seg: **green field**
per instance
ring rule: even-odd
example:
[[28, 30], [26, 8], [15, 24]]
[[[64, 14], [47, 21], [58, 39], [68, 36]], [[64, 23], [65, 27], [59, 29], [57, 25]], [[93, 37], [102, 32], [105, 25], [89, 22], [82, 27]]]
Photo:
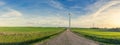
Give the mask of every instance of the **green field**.
[[83, 36], [89, 39], [94, 40], [98, 42], [100, 42], [101, 45], [120, 45], [120, 32], [117, 32], [113, 31], [115, 32], [110, 31], [106, 31], [102, 29], [91, 29], [87, 28], [89, 29], [85, 28], [73, 28], [72, 31], [81, 36]]
[[0, 45], [30, 45], [38, 42], [42, 42], [42, 41], [51, 37], [52, 36], [56, 35], [60, 33], [65, 29], [63, 28], [57, 28], [53, 27], [55, 28], [51, 27], [0, 27]]

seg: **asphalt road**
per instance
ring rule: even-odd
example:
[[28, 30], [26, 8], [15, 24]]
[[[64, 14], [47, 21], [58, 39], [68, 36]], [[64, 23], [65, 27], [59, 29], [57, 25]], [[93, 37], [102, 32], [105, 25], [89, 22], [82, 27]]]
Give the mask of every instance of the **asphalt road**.
[[45, 42], [41, 44], [36, 44], [39, 45], [99, 45], [99, 44], [91, 40], [87, 39], [83, 37], [81, 37], [73, 33], [69, 30], [67, 28], [67, 30], [56, 37]]

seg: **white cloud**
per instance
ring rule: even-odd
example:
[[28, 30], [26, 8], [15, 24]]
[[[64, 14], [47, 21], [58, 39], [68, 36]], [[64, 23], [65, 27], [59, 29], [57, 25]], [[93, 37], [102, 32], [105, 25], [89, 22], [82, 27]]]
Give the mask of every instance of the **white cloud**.
[[[120, 8], [120, 6], [112, 6], [117, 4], [120, 3], [120, 1], [115, 2], [117, 1], [109, 1], [111, 2], [107, 3], [99, 8], [98, 7], [99, 10], [98, 10], [92, 14], [84, 15], [86, 16], [81, 16], [77, 19], [74, 19], [72, 25], [78, 27], [93, 27], [93, 23], [95, 27], [109, 27], [107, 28], [116, 27], [120, 27], [120, 20], [119, 22], [120, 16], [120, 12], [119, 14], [120, 10], [119, 12]], [[98, 9], [97, 8], [94, 8], [96, 9], [92, 9], [94, 10]], [[93, 5], [96, 6], [98, 5]], [[100, 2], [100, 4], [101, 4], [101, 3]], [[114, 7], [114, 8], [113, 9], [113, 7]]]
[[9, 8], [1, 8], [0, 11], [0, 26], [12, 26], [23, 25], [25, 22], [23, 17], [22, 19], [23, 14], [20, 12], [16, 10]]
[[89, 10], [90, 12], [88, 13], [93, 13], [97, 11], [99, 11], [97, 10], [101, 8], [101, 7], [109, 2], [108, 0], [98, 0], [98, 1], [94, 3], [87, 6], [84, 10]]
[[[95, 12], [87, 15], [84, 15], [74, 19], [72, 19], [72, 27], [92, 27], [94, 23], [95, 28], [96, 27], [120, 27], [120, 20], [119, 22], [120, 16], [120, 12], [119, 14], [120, 10], [120, 5], [119, 7], [117, 6], [113, 6], [111, 5], [116, 5], [116, 2], [112, 1], [107, 3], [106, 1], [106, 3], [103, 1], [101, 1], [101, 3], [99, 2], [96, 3], [87, 7], [87, 9], [92, 10], [90, 11], [94, 10], [96, 10], [92, 12]], [[0, 18], [0, 26], [66, 26], [64, 27], [68, 26], [68, 20], [66, 19], [67, 17], [58, 16], [60, 15], [61, 14], [56, 14], [57, 16], [53, 15], [55, 16], [49, 16], [45, 17], [39, 16], [34, 18], [18, 17], [23, 15], [21, 14], [23, 13], [18, 12], [20, 11], [8, 9], [10, 10], [6, 13], [3, 14], [7, 17], [8, 16], [17, 16], [13, 18], [14, 17], [10, 18]], [[59, 9], [63, 9], [63, 7], [61, 6], [62, 5], [53, 1], [52, 4], [52, 6], [54, 6]], [[102, 2], [105, 4], [106, 5], [103, 5]], [[118, 4], [118, 1], [117, 2]]]
[[116, 5], [116, 4], [120, 3], [120, 1], [112, 1], [102, 7], [96, 12], [95, 12], [94, 16], [98, 15], [104, 10], [112, 6], [112, 5]]
[[62, 18], [63, 17], [50, 16], [48, 17], [42, 17], [28, 18], [19, 17], [13, 18], [0, 18], [0, 26], [51, 26], [49, 27], [55, 26], [53, 27], [57, 26], [55, 27], [60, 26], [67, 26], [67, 21]]
[[6, 5], [5, 4], [5, 3], [1, 1], [0, 2], [0, 6]]
[[69, 1], [75, 1], [73, 0], [66, 0]]
[[69, 8], [77, 9], [75, 8], [80, 9], [82, 8], [82, 7], [78, 5], [76, 5]]
[[[7, 8], [8, 9], [3, 9], [1, 12], [1, 16], [0, 17], [15, 17], [22, 16], [22, 13], [18, 11], [13, 9]], [[4, 11], [4, 12], [3, 13], [3, 11]]]
[[38, 17], [29, 19], [27, 24], [29, 24], [33, 26], [66, 26], [67, 24], [66, 19], [65, 21], [64, 17], [54, 16], [49, 16], [47, 17], [42, 16]]
[[49, 2], [48, 2], [50, 6], [51, 6], [58, 9], [64, 10], [64, 6], [59, 2], [54, 0], [49, 0]]

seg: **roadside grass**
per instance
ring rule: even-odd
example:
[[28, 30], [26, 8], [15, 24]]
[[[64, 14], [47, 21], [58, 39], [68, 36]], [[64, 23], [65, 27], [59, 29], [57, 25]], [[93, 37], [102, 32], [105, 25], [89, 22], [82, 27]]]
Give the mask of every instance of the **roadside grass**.
[[0, 45], [31, 45], [33, 43], [39, 42], [49, 38], [54, 35], [56, 35], [63, 31], [65, 29], [63, 28], [49, 27], [0, 27]]
[[107, 31], [100, 29], [93, 29], [87, 28], [89, 29], [85, 28], [87, 29], [83, 28], [73, 28], [72, 31], [80, 35], [93, 40], [100, 42], [101, 45], [120, 45], [120, 32], [115, 32]]

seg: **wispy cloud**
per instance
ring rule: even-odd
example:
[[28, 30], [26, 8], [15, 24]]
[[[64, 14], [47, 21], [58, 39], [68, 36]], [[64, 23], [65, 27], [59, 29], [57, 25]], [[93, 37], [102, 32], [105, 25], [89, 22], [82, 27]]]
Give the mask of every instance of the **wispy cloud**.
[[75, 1], [73, 0], [66, 0], [69, 1]]
[[[101, 7], [96, 8], [96, 6], [99, 6], [99, 5], [95, 5], [97, 4], [101, 4], [103, 2], [100, 3], [98, 2], [94, 4], [93, 3], [93, 7], [88, 9], [92, 9], [94, 11], [91, 13], [86, 14], [88, 15], [81, 16], [77, 19], [74, 19], [73, 21], [73, 25], [78, 26], [79, 28], [79, 26], [84, 27], [93, 27], [93, 23], [95, 27], [109, 27], [107, 28], [114, 27], [120, 27], [120, 22], [119, 24], [120, 21], [118, 20], [119, 18], [118, 17], [120, 17], [119, 14], [120, 16], [120, 13], [117, 12], [120, 12], [119, 9], [120, 11], [120, 7], [118, 6], [112, 6], [117, 4], [120, 3], [119, 1], [112, 0], [107, 2], [103, 5], [100, 5], [100, 6]], [[113, 8], [114, 7], [119, 7], [117, 8]], [[112, 8], [110, 8], [111, 6]], [[114, 23], [113, 24], [113, 22], [114, 22]], [[77, 25], [77, 24], [78, 24], [79, 25]], [[91, 5], [91, 6], [92, 6], [92, 5]]]
[[82, 7], [78, 5], [75, 5], [69, 8], [76, 9], [81, 9]]
[[120, 1], [110, 1], [110, 2], [102, 7], [96, 12], [95, 12], [94, 16], [98, 15], [103, 11], [108, 8], [119, 3], [120, 3]]
[[97, 9], [100, 9], [103, 5], [107, 4], [110, 0], [98, 0], [97, 2], [89, 5], [85, 8], [84, 9], [84, 10], [88, 10], [90, 14], [95, 12], [99, 10]]
[[0, 26], [42, 26], [49, 27], [47, 26], [53, 27], [51, 26], [56, 27], [54, 26], [59, 27], [61, 26], [61, 27], [65, 26], [66, 27], [68, 25], [66, 20], [65, 20], [61, 17], [54, 16], [44, 17], [40, 16], [42, 17], [29, 18], [20, 17], [6, 18], [0, 18], [0, 23], [1, 21]]
[[[3, 8], [0, 14], [2, 15], [0, 17], [15, 17], [22, 16], [22, 13], [16, 10], [9, 8]], [[3, 13], [3, 11], [4, 11], [4, 12]]]
[[5, 2], [0, 1], [0, 6], [6, 5], [5, 4]]
[[[114, 6], [118, 3], [120, 3], [119, 1], [111, 0], [112, 1], [100, 0], [99, 1], [90, 5], [85, 8], [86, 7], [82, 8], [81, 7], [77, 5], [70, 7], [73, 8], [80, 8], [85, 10], [89, 10], [90, 12], [85, 15], [77, 14], [75, 14], [72, 12], [73, 13], [72, 16], [73, 17], [77, 15], [79, 17], [75, 18], [72, 18], [72, 27], [92, 27], [94, 23], [95, 28], [96, 27], [120, 27], [120, 21], [117, 20], [120, 19], [119, 17], [120, 13], [119, 14], [120, 10], [120, 6]], [[47, 15], [48, 16], [43, 16], [39, 15], [35, 17], [31, 17], [31, 15], [25, 16], [27, 17], [22, 17], [22, 16], [26, 15], [22, 13], [18, 10], [12, 9], [13, 8], [6, 9], [5, 11], [7, 10], [7, 12], [4, 12], [4, 10], [1, 11], [0, 10], [0, 15], [3, 15], [3, 17], [10, 17], [8, 18], [0, 18], [0, 26], [63, 26], [67, 27], [68, 25], [68, 20], [67, 18], [69, 17], [65, 16], [61, 16], [63, 15], [67, 15], [68, 11], [67, 13], [64, 11], [65, 9], [64, 5], [56, 0], [49, 0], [48, 4], [53, 7], [57, 9], [59, 9], [63, 11], [64, 12], [59, 12], [57, 13], [53, 12], [53, 13], [52, 12]], [[54, 15], [52, 15], [52, 14], [54, 13]], [[73, 0], [68, 0], [71, 1]], [[37, 4], [36, 6], [38, 6]], [[34, 16], [33, 14], [32, 16]], [[62, 14], [59, 14], [60, 13]]]
[[55, 8], [62, 10], [64, 10], [64, 7], [61, 3], [56, 0], [49, 0], [49, 5]]

